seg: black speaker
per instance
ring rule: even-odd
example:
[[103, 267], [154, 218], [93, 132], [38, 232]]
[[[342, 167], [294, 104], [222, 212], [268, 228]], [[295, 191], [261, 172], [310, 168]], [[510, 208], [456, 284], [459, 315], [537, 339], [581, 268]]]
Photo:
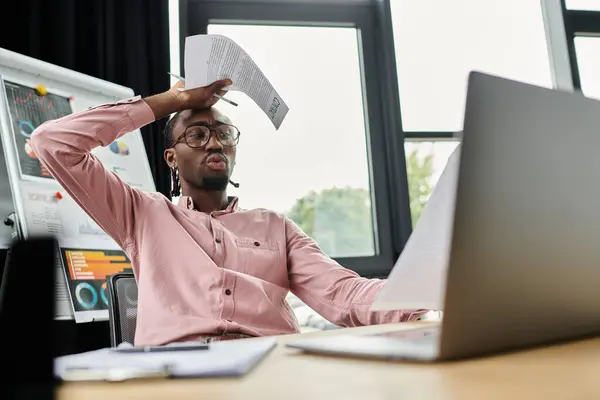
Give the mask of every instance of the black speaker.
[[15, 241], [8, 253], [0, 287], [0, 359], [3, 371], [0, 375], [0, 399], [52, 399], [57, 382], [53, 375], [54, 341], [53, 324], [55, 301], [54, 295], [55, 271], [53, 260], [57, 253], [57, 242], [52, 238], [43, 237]]

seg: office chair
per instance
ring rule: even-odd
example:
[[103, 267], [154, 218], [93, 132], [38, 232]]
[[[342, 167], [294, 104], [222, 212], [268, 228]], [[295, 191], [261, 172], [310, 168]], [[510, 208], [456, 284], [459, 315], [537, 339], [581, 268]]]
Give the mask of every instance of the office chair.
[[111, 275], [107, 277], [107, 295], [109, 314], [109, 322], [111, 346], [115, 347], [124, 342], [134, 344], [137, 319], [137, 306], [138, 288], [133, 273], [129, 271], [125, 271]]

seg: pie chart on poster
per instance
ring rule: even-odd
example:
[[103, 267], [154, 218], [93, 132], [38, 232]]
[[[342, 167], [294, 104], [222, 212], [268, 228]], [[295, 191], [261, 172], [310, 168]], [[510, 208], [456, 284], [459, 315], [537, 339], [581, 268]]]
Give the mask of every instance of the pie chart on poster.
[[21, 135], [27, 138], [30, 138], [35, 128], [31, 122], [27, 120], [21, 120], [18, 122], [19, 130], [21, 134]]
[[98, 295], [96, 290], [93, 286], [86, 282], [78, 284], [75, 289], [76, 298], [81, 307], [88, 309], [94, 308], [96, 306], [98, 299]]
[[108, 146], [113, 153], [126, 156], [127, 155], [129, 155], [129, 148], [124, 142], [116, 140]]

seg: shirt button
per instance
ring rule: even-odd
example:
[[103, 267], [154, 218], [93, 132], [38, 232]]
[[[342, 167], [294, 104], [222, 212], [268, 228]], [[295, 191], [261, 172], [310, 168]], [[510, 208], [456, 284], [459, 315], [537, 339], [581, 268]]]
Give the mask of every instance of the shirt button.
[[225, 292], [226, 295], [231, 295], [231, 293], [232, 293], [230, 289], [226, 289]]
[[217, 238], [216, 237], [215, 241], [217, 244], [221, 243], [221, 239]]
[[256, 246], [260, 246], [260, 243], [257, 241], [255, 241], [254, 244]]

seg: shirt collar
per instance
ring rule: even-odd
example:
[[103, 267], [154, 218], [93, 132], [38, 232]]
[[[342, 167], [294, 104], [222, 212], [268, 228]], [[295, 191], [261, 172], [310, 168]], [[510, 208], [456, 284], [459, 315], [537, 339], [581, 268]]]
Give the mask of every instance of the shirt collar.
[[[239, 201], [238, 197], [228, 196], [228, 206], [226, 209], [214, 212], [214, 214], [224, 214], [236, 212], [239, 210], [238, 201]], [[194, 210], [194, 204], [192, 198], [188, 196], [181, 196], [178, 201], [178, 207], [190, 210]]]

